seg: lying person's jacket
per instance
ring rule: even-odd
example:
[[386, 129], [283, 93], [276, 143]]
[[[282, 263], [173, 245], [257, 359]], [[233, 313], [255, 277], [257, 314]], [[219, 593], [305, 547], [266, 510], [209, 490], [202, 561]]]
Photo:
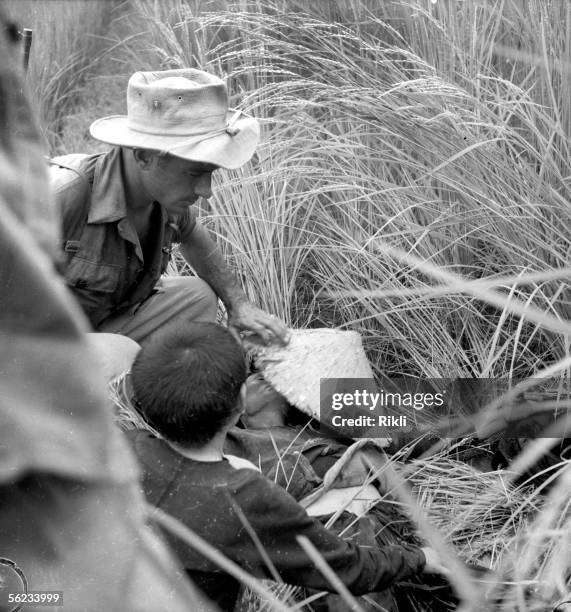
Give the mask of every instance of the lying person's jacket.
[[319, 436], [319, 433], [308, 427], [275, 426], [269, 429], [242, 429], [234, 427], [229, 431], [224, 446], [224, 453], [248, 459], [268, 478], [283, 488], [298, 501], [304, 498], [322, 484], [322, 478], [327, 469], [332, 466], [348, 447], [329, 438]]
[[[421, 571], [426, 561], [424, 554], [419, 547], [394, 545], [381, 548], [359, 546], [346, 542], [326, 529], [319, 521], [309, 517], [305, 511], [289, 494], [253, 469], [234, 469], [226, 460], [215, 462], [200, 462], [183, 457], [165, 442], [144, 431], [133, 430], [127, 434], [139, 459], [143, 473], [142, 487], [149, 502], [182, 521], [191, 529], [247, 571], [260, 578], [272, 577], [236, 510], [238, 506], [256, 533], [272, 563], [286, 583], [331, 591], [331, 586], [314, 566], [294, 538], [301, 534], [309, 539], [347, 587], [356, 595], [382, 590]], [[165, 534], [191, 577], [222, 610], [232, 610], [237, 596], [239, 584], [215, 565], [178, 539]]]

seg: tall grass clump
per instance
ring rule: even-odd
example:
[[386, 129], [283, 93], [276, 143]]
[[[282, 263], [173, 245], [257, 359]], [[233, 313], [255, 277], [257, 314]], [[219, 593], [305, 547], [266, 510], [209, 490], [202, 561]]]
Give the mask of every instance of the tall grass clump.
[[[531, 99], [544, 109], [544, 114], [535, 116], [537, 123], [524, 126], [533, 146], [543, 151], [548, 162], [558, 168], [563, 177], [567, 176], [569, 160], [569, 138], [571, 134], [571, 110], [568, 102], [571, 91], [568, 76], [571, 59], [571, 4], [555, 0], [536, 1], [502, 0], [498, 2], [440, 2], [432, 3], [400, 2], [381, 12], [407, 39], [414, 42], [415, 51], [443, 74], [452, 74], [458, 82], [476, 95], [480, 95], [481, 78], [487, 75], [506, 80], [529, 92]], [[505, 116], [511, 114], [511, 108], [498, 98], [498, 112]], [[540, 175], [550, 170], [539, 165]], [[511, 120], [517, 122], [518, 117], [514, 115]]]
[[[319, 17], [285, 9], [287, 2], [267, 4], [232, 3], [227, 11], [198, 12], [200, 7], [174, 0], [160, 5], [143, 1], [136, 4], [149, 23], [155, 67], [196, 66], [229, 76], [234, 99], [263, 122], [265, 137], [256, 159], [242, 170], [223, 175], [207, 221], [225, 245], [251, 296], [296, 326], [333, 325], [357, 328], [364, 334], [369, 354], [379, 371], [417, 376], [524, 376], [567, 355], [568, 343], [565, 334], [555, 333], [512, 312], [511, 303], [527, 305], [557, 319], [568, 319], [569, 288], [562, 278], [551, 279], [550, 272], [568, 267], [569, 184], [563, 155], [556, 155], [551, 129], [562, 133], [553, 110], [537, 103], [530, 88], [501, 77], [496, 69], [479, 73], [477, 89], [467, 77], [469, 49], [461, 47], [459, 36], [446, 38], [446, 24], [423, 3], [395, 3], [391, 21], [367, 12], [367, 25], [331, 23]], [[460, 280], [493, 279], [504, 307], [489, 304], [463, 292]], [[439, 55], [464, 53], [465, 61], [436, 66], [426, 47], [436, 25], [443, 31], [438, 43]], [[398, 13], [408, 11], [426, 25], [410, 34]], [[430, 274], [431, 267], [451, 273], [452, 282], [443, 283]], [[493, 26], [499, 37], [505, 30], [502, 19]], [[390, 254], [398, 251], [414, 258], [407, 262]], [[531, 283], [517, 278], [535, 272]]]
[[52, 0], [45, 2], [34, 0], [7, 0], [6, 5], [11, 15], [24, 27], [32, 29], [33, 37], [27, 80], [51, 154], [60, 154], [75, 151], [77, 143], [82, 143], [86, 126], [72, 130], [66, 129], [72, 117], [82, 111], [86, 104], [85, 88], [93, 77], [100, 73], [102, 60], [110, 44], [106, 37], [109, 26], [117, 11], [125, 3], [121, 0], [102, 1], [98, 0]]

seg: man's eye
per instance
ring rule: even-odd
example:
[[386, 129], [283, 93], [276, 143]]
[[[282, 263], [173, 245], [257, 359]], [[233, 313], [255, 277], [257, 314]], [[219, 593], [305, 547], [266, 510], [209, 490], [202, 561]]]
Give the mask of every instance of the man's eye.
[[199, 177], [205, 175], [212, 175], [217, 169], [218, 168], [208, 169], [210, 168], [201, 169], [193, 168], [195, 169], [190, 169], [186, 170], [186, 174], [190, 175], [188, 176], [192, 176]]

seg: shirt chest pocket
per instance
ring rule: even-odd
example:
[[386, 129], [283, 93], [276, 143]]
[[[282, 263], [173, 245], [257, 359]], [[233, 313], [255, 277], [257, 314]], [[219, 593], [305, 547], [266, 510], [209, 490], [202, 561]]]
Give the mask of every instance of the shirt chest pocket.
[[101, 263], [90, 261], [76, 255], [71, 261], [67, 268], [65, 275], [66, 281], [69, 286], [81, 290], [85, 290], [93, 292], [112, 293], [116, 291], [119, 284], [121, 268], [120, 266]]

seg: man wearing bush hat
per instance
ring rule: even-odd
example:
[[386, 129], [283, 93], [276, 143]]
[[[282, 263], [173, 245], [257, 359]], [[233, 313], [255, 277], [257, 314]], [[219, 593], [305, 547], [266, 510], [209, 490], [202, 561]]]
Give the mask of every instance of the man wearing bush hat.
[[[287, 342], [287, 330], [282, 321], [257, 307], [248, 299], [207, 231], [198, 221], [192, 205], [200, 198], [211, 197], [211, 174], [219, 168], [236, 169], [253, 156], [259, 137], [259, 126], [255, 119], [228, 109], [228, 96], [225, 83], [215, 76], [196, 69], [182, 69], [157, 72], [136, 72], [129, 81], [127, 92], [127, 116], [111, 116], [95, 121], [90, 128], [92, 137], [115, 146], [108, 153], [91, 155], [72, 155], [56, 158], [56, 168], [52, 170], [52, 183], [63, 220], [64, 276], [96, 331], [122, 334], [142, 343], [160, 327], [181, 317], [191, 320], [215, 320], [219, 297], [226, 307], [230, 330], [255, 333], [266, 343], [274, 341]], [[172, 243], [180, 243], [180, 251], [198, 276], [160, 278], [168, 265]]]

